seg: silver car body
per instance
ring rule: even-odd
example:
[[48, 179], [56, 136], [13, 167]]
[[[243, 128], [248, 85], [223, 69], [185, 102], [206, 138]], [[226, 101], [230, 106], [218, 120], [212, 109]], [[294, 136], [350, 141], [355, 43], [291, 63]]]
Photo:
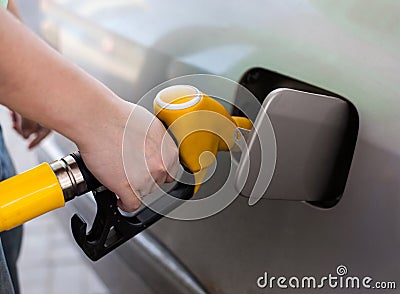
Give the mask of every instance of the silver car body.
[[[357, 109], [360, 121], [358, 138], [346, 187], [340, 203], [329, 209], [322, 209], [300, 202], [263, 199], [250, 208], [245, 197], [238, 197], [228, 208], [213, 216], [199, 221], [179, 221], [164, 219], [149, 230], [153, 233], [135, 238], [102, 260], [93, 265], [113, 293], [124, 293], [129, 289], [142, 289], [140, 293], [198, 293], [205, 291], [212, 293], [263, 293], [257, 285], [257, 279], [266, 272], [277, 276], [310, 275], [321, 276], [336, 272], [338, 265], [346, 265], [349, 275], [368, 276], [381, 281], [396, 281], [400, 275], [399, 251], [400, 247], [400, 62], [400, 3], [393, 0], [374, 1], [346, 0], [231, 1], [125, 0], [111, 1], [47, 0], [41, 2], [43, 15], [41, 30], [43, 37], [66, 57], [79, 65], [126, 99], [134, 102], [156, 85], [174, 77], [197, 73], [217, 74], [238, 81], [249, 69], [258, 68], [269, 70], [335, 93], [349, 100]], [[44, 159], [50, 160], [74, 150], [75, 146], [61, 136], [57, 136], [40, 150]], [[66, 226], [71, 211], [76, 209], [88, 216], [93, 216], [95, 208], [89, 196], [74, 202], [64, 212]], [[221, 155], [216, 177], [223, 177], [225, 157]], [[337, 293], [345, 290], [326, 288], [317, 293]], [[212, 189], [212, 183], [206, 183], [202, 189], [203, 194]], [[314, 293], [306, 289], [298, 289], [295, 293]], [[350, 293], [364, 293], [363, 289], [353, 289]], [[275, 287], [269, 293], [281, 292]]]

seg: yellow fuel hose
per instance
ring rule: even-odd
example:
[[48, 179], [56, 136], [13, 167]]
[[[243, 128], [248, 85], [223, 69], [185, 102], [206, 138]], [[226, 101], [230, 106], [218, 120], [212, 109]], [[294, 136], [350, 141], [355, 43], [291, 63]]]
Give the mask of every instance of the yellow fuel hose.
[[43, 163], [32, 169], [3, 181], [0, 184], [0, 231], [8, 230], [45, 213], [64, 206], [66, 202], [76, 197], [100, 187], [101, 185], [91, 174], [86, 167], [78, 152], [66, 156], [49, 164]]
[[36, 167], [23, 173], [0, 182], [0, 231], [8, 230], [36, 217], [57, 208], [64, 206], [65, 202], [63, 192], [56, 176], [49, 164], [43, 163]]

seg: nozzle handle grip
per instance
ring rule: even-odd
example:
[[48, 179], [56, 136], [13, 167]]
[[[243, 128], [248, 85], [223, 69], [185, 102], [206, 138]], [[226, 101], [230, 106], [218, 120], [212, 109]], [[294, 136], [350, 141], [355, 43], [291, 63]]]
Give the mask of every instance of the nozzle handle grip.
[[158, 207], [159, 212], [154, 211], [149, 207], [145, 207], [132, 217], [122, 215], [117, 205], [117, 198], [115, 194], [107, 189], [93, 193], [97, 206], [96, 216], [89, 232], [87, 232], [87, 223], [79, 214], [75, 214], [71, 220], [71, 228], [73, 236], [76, 242], [87, 256], [93, 261], [98, 260], [150, 226], [162, 218], [167, 214], [182, 204], [184, 200], [189, 200], [193, 195], [195, 186], [177, 181], [175, 186], [165, 195], [153, 202], [151, 207]]

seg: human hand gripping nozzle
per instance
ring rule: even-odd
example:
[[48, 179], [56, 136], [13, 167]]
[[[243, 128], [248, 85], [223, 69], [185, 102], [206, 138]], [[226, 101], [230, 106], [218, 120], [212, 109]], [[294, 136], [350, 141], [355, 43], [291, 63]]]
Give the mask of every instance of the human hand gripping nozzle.
[[[249, 129], [253, 126], [247, 118], [231, 117], [222, 105], [213, 99], [191, 86], [184, 85], [170, 87], [163, 90], [157, 95], [154, 104], [154, 110], [156, 115], [169, 129], [179, 145], [180, 160], [191, 179], [180, 179], [170, 191], [166, 193], [174, 197], [161, 197], [154, 201], [162, 208], [157, 213], [147, 206], [132, 216], [127, 216], [120, 211], [117, 205], [117, 197], [114, 193], [103, 186], [89, 171], [78, 152], [66, 156], [49, 164], [43, 163], [32, 169], [1, 182], [0, 183], [0, 231], [8, 230], [45, 213], [61, 207], [78, 196], [93, 192], [97, 207], [96, 215], [89, 232], [87, 232], [87, 224], [81, 216], [76, 213], [71, 220], [71, 228], [74, 238], [83, 251], [91, 260], [96, 261], [139, 233], [179, 206], [185, 200], [191, 199], [197, 191], [208, 167], [212, 164], [217, 152], [221, 150], [228, 150], [234, 147], [234, 130], [239, 127]], [[208, 152], [214, 156], [203, 158], [201, 157], [204, 152]]]

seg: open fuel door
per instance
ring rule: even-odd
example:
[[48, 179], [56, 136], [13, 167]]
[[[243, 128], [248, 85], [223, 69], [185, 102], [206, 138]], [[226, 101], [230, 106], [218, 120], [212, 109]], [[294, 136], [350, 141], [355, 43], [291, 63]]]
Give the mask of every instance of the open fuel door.
[[[333, 96], [328, 93], [321, 94], [284, 88], [272, 90], [266, 97], [255, 121], [255, 127], [247, 140], [249, 152], [242, 154], [238, 170], [237, 183], [242, 195], [250, 197], [249, 203], [253, 204], [260, 199], [272, 199], [306, 201], [317, 206], [326, 208], [331, 207], [339, 201], [344, 190], [354, 151], [358, 130], [358, 117], [354, 107], [351, 103], [342, 98]], [[269, 146], [274, 139], [276, 143], [276, 159], [272, 179], [266, 188], [261, 170], [263, 150]], [[263, 131], [259, 126], [266, 115], [272, 123], [274, 137], [260, 135]]]

